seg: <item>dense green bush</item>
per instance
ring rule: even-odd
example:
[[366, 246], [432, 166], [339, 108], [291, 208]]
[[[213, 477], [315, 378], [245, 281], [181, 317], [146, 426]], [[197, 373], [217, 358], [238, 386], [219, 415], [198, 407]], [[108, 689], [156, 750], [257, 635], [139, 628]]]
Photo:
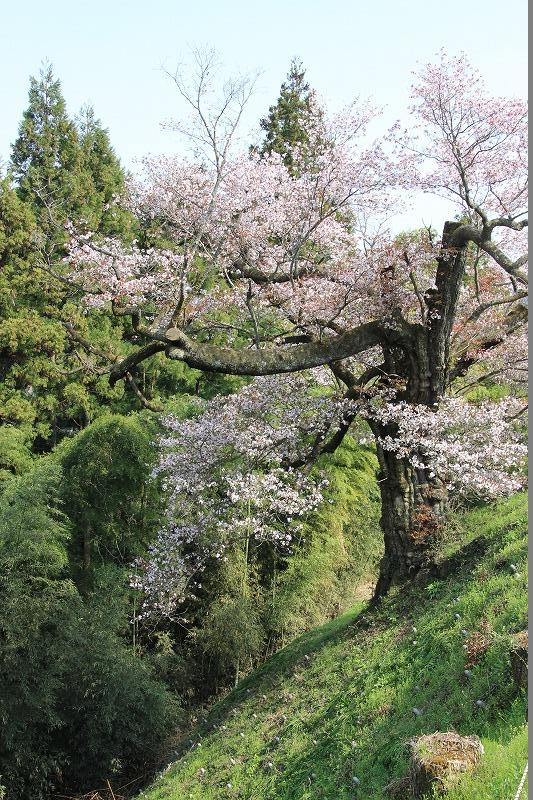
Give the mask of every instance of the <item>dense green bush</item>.
[[32, 458], [27, 439], [23, 431], [10, 425], [0, 426], [0, 485], [15, 474], [21, 474], [31, 466]]
[[69, 784], [79, 787], [90, 788], [105, 777], [125, 770], [135, 771], [154, 757], [178, 718], [178, 703], [162, 683], [156, 680], [148, 661], [137, 657], [132, 647], [120, 633], [127, 629], [126, 605], [119, 587], [126, 582], [118, 569], [109, 567], [99, 570], [95, 581], [96, 587], [91, 596], [78, 606], [78, 614], [69, 618], [66, 628], [67, 644], [65, 680], [59, 698], [62, 714], [63, 728], [59, 738], [69, 760], [64, 772]]
[[253, 566], [246, 562], [242, 551], [234, 551], [228, 561], [222, 563], [209, 587], [208, 600], [197, 628], [192, 631], [196, 657], [201, 663], [204, 673], [209, 675], [211, 690], [231, 681], [235, 681], [257, 663], [264, 650], [266, 632], [262, 613], [265, 601], [265, 592], [261, 592]]
[[59, 488], [62, 476], [58, 464], [45, 458], [34, 470], [9, 482], [0, 499], [0, 708], [2, 727], [0, 746], [0, 783], [6, 787], [7, 800], [37, 800], [48, 797], [52, 786], [85, 786], [128, 765], [129, 770], [149, 757], [157, 748], [175, 719], [175, 702], [144, 661], [136, 657], [123, 635], [127, 622], [123, 575], [107, 570], [96, 575], [93, 591], [84, 601], [70, 578], [67, 551], [69, 532], [64, 514], [59, 510]]
[[153, 516], [159, 506], [150, 474], [156, 452], [147, 429], [133, 416], [106, 415], [100, 418], [70, 441], [63, 443], [57, 453], [63, 468], [64, 480], [61, 492], [64, 505], [72, 525], [72, 540], [71, 553], [81, 585], [86, 589], [90, 583], [93, 567], [108, 563], [127, 565], [146, 548], [154, 522]]

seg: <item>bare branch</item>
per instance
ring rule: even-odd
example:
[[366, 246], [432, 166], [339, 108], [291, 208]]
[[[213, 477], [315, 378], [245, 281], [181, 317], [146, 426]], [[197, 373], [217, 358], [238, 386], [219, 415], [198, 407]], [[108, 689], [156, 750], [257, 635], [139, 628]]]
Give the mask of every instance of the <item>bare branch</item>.
[[[493, 229], [498, 226], [492, 224], [488, 227], [479, 228], [473, 225], [468, 224], [464, 224], [457, 227], [454, 233], [451, 245], [462, 246], [470, 241], [476, 244], [485, 252], [501, 267], [518, 282], [524, 285], [528, 284], [527, 276], [518, 270], [527, 263], [527, 254], [523, 255], [514, 261], [507, 256], [496, 243], [493, 242], [491, 237]], [[527, 225], [527, 220], [523, 220], [521, 224], [521, 230]]]
[[141, 403], [143, 407], [149, 410], [156, 412], [161, 412], [164, 408], [157, 403], [153, 403], [146, 398], [139, 388], [136, 382], [130, 372], [126, 372], [125, 377], [127, 382]]
[[464, 324], [467, 324], [474, 321], [477, 321], [484, 312], [489, 309], [496, 306], [507, 304], [519, 301], [528, 297], [528, 291], [520, 291], [509, 297], [497, 299], [489, 302], [481, 303], [475, 310], [466, 320]]

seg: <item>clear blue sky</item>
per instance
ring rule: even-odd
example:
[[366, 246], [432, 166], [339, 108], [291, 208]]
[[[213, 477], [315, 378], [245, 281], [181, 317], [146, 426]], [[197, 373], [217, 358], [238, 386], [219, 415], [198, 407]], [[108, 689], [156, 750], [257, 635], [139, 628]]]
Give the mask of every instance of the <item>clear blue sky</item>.
[[0, 17], [2, 44], [0, 51], [0, 160], [7, 160], [27, 98], [29, 75], [38, 73], [42, 58], [50, 59], [61, 82], [69, 111], [73, 115], [88, 101], [110, 131], [112, 143], [125, 164], [131, 168], [135, 158], [150, 152], [170, 152], [177, 147], [173, 134], [160, 130], [159, 122], [181, 113], [176, 91], [160, 69], [162, 65], [172, 70], [178, 62], [186, 61], [190, 46], [212, 46], [218, 51], [228, 71], [263, 71], [250, 113], [250, 123], [255, 123], [275, 98], [294, 54], [303, 60], [310, 83], [333, 109], [346, 105], [355, 95], [373, 96], [380, 105], [387, 105], [386, 122], [401, 116], [406, 104], [412, 71], [419, 62], [429, 61], [442, 46], [452, 53], [465, 50], [497, 94], [526, 95], [527, 55], [527, 0], [446, 0], [268, 0], [258, 3], [242, 0], [75, 0], [4, 0]]

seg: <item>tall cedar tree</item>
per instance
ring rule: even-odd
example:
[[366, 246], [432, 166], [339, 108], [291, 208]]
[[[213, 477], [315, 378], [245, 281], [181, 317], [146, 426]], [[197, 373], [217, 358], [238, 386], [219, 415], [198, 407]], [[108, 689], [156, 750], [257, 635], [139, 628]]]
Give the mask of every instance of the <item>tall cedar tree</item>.
[[[100, 408], [115, 404], [123, 393], [110, 390], [106, 377], [89, 368], [78, 343], [71, 341], [67, 325], [74, 325], [79, 334], [101, 350], [114, 351], [121, 341], [124, 322], [105, 314], [90, 323], [72, 302], [75, 293], [47, 272], [45, 261], [56, 272], [62, 272], [62, 258], [67, 237], [64, 225], [67, 219], [77, 224], [87, 224], [91, 229], [127, 240], [132, 238], [132, 216], [117, 205], [116, 198], [125, 188], [125, 175], [110, 143], [108, 134], [90, 109], [85, 109], [76, 125], [69, 119], [59, 80], [55, 79], [50, 65], [44, 65], [39, 77], [30, 79], [29, 102], [12, 149], [10, 171], [16, 186], [14, 191], [7, 178], [0, 185], [0, 378], [0, 426], [22, 426], [27, 442], [37, 441], [37, 446], [46, 448], [67, 432], [83, 427], [98, 415]], [[11, 431], [0, 430], [0, 452], [3, 435], [11, 435]]]
[[275, 152], [281, 155], [286, 166], [292, 174], [298, 174], [301, 165], [309, 165], [325, 145], [323, 112], [318, 104], [315, 92], [305, 79], [305, 70], [300, 60], [293, 58], [286, 80], [282, 85], [279, 96], [275, 104], [270, 107], [268, 115], [259, 122], [265, 134], [264, 141], [258, 149], [261, 156]]
[[29, 104], [24, 113], [17, 138], [12, 148], [11, 171], [17, 184], [20, 198], [28, 203], [34, 212], [37, 223], [49, 242], [57, 244], [66, 237], [61, 225], [67, 219], [77, 220], [84, 215], [91, 188], [87, 183], [87, 175], [83, 163], [83, 155], [75, 125], [67, 116], [65, 100], [62, 95], [60, 81], [54, 78], [51, 64], [45, 64], [41, 70], [39, 78], [30, 77]]
[[84, 167], [90, 177], [92, 185], [91, 195], [88, 200], [93, 221], [91, 228], [107, 235], [117, 235], [124, 240], [132, 239], [132, 215], [117, 204], [117, 198], [124, 193], [126, 176], [119, 159], [111, 145], [108, 131], [96, 117], [92, 106], [88, 105], [82, 108], [76, 120], [79, 135]]

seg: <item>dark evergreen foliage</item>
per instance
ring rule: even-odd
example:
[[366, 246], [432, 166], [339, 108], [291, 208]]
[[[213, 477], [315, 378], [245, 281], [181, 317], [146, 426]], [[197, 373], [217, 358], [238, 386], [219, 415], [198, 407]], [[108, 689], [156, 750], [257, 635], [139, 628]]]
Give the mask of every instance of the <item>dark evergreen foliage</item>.
[[61, 468], [49, 457], [24, 476], [10, 481], [0, 499], [0, 699], [2, 726], [0, 737], [0, 774], [6, 800], [40, 800], [49, 797], [54, 787], [89, 787], [105, 775], [111, 776], [124, 768], [137, 769], [156, 751], [175, 719], [176, 702], [153, 676], [148, 663], [136, 657], [124, 633], [128, 629], [126, 600], [122, 576], [108, 571], [100, 574], [89, 597], [82, 599], [70, 576], [68, 554], [69, 522], [60, 505]]
[[45, 62], [38, 79], [30, 77], [29, 103], [19, 128], [18, 137], [13, 146], [10, 167], [17, 185], [20, 198], [28, 203], [34, 212], [39, 227], [47, 237], [57, 244], [65, 239], [65, 232], [61, 226], [69, 218], [78, 219], [83, 215], [90, 190], [87, 184], [83, 161], [83, 155], [75, 125], [68, 117], [60, 83], [54, 76], [52, 66]]
[[286, 80], [281, 87], [279, 96], [275, 104], [270, 106], [268, 115], [259, 122], [266, 135], [258, 150], [261, 155], [274, 152], [280, 154], [286, 166], [293, 174], [297, 174], [302, 165], [311, 163], [323, 150], [327, 143], [325, 138], [323, 112], [318, 103], [315, 92], [306, 80], [302, 62], [295, 58], [292, 62]]

